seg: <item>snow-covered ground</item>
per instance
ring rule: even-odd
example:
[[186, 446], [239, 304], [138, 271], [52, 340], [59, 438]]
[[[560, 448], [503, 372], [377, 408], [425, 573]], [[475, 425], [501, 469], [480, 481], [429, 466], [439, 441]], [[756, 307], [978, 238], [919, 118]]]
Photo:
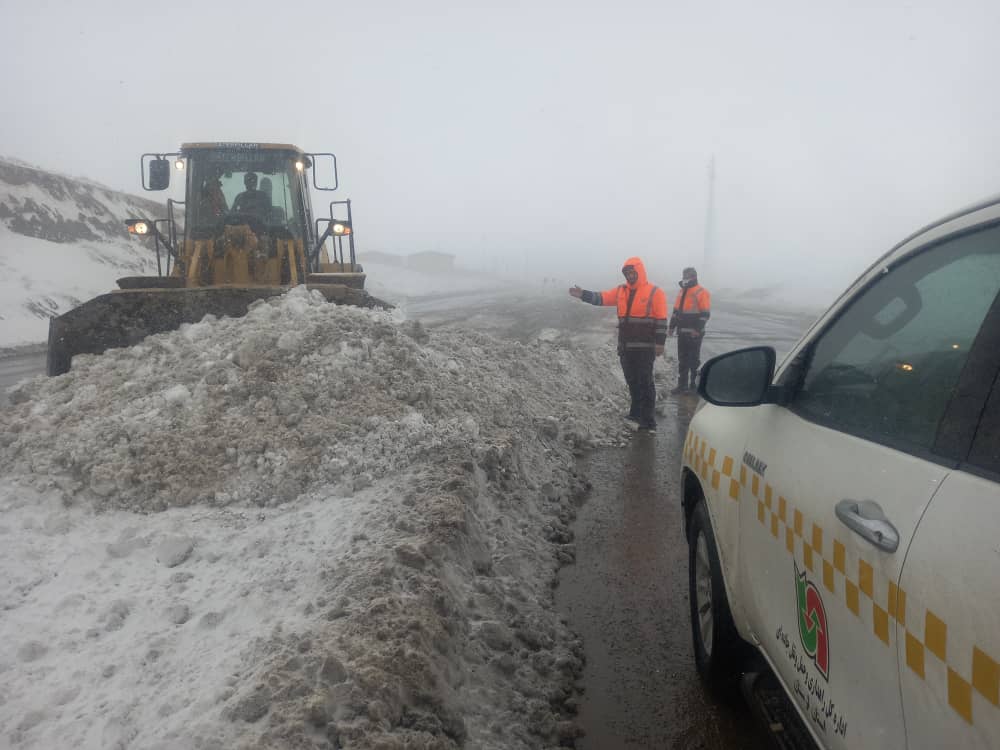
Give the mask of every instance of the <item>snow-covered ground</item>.
[[47, 341], [49, 317], [66, 311], [87, 300], [116, 288], [115, 279], [125, 276], [156, 274], [155, 254], [145, 248], [137, 241], [135, 247], [130, 247], [127, 241], [83, 241], [72, 243], [58, 243], [14, 233], [0, 223], [0, 348]]
[[122, 193], [83, 179], [57, 174], [5, 157], [0, 157], [0, 348], [47, 341], [49, 316], [62, 313], [86, 300], [115, 288], [115, 279], [130, 275], [146, 275], [156, 272], [156, 259], [151, 242], [128, 238], [123, 221], [129, 217], [158, 217], [164, 215], [164, 207], [148, 199]]
[[[55, 378], [36, 377], [16, 387], [0, 420], [0, 745], [15, 748], [544, 748], [570, 741], [580, 646], [553, 612], [551, 588], [557, 568], [575, 555], [568, 526], [587, 483], [574, 472], [574, 457], [589, 447], [623, 442], [624, 389], [611, 341], [586, 345], [555, 335], [524, 344], [452, 326], [429, 331], [403, 314], [333, 306], [300, 288], [275, 301], [257, 303], [244, 319], [212, 319], [148, 339], [138, 347], [76, 358], [71, 373]], [[392, 272], [365, 268], [388, 286]]]

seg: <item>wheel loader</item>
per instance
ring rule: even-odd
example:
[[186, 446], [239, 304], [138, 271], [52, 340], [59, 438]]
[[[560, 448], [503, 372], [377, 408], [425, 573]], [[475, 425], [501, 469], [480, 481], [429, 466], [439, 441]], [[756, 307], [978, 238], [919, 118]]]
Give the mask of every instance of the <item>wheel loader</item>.
[[[364, 291], [365, 274], [356, 259], [350, 200], [330, 202], [329, 217], [314, 218], [309, 189], [336, 190], [338, 186], [336, 157], [330, 153], [307, 153], [292, 145], [256, 143], [187, 143], [176, 153], [144, 153], [140, 160], [143, 189], [153, 192], [169, 189], [172, 173], [184, 181], [184, 201], [166, 200], [166, 218], [132, 218], [125, 222], [129, 234], [152, 239], [157, 255], [157, 276], [119, 278], [118, 287], [50, 320], [47, 371], [50, 376], [68, 372], [74, 355], [133, 345], [149, 335], [201, 320], [207, 314], [236, 317], [244, 315], [252, 301], [277, 296], [302, 283], [321, 292], [330, 302], [368, 307], [392, 307]], [[346, 218], [334, 215], [346, 207]], [[327, 248], [327, 239], [332, 241], [332, 254]]]

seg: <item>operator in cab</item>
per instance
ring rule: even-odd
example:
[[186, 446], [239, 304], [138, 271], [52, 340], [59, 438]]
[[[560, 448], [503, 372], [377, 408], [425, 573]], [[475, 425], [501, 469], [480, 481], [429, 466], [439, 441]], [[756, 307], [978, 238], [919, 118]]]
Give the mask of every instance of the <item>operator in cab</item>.
[[246, 190], [235, 197], [230, 214], [248, 214], [261, 221], [266, 221], [269, 215], [271, 206], [271, 198], [263, 191], [258, 189], [258, 175], [253, 171], [245, 173], [244, 182]]

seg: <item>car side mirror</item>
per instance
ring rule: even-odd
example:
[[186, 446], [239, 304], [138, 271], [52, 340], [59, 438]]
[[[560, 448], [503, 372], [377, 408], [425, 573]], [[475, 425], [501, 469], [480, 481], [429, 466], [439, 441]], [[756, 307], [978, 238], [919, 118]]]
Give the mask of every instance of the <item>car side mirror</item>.
[[702, 366], [699, 379], [698, 393], [704, 400], [714, 405], [747, 407], [775, 401], [770, 394], [776, 363], [776, 351], [771, 347], [752, 347], [727, 353], [713, 358]]

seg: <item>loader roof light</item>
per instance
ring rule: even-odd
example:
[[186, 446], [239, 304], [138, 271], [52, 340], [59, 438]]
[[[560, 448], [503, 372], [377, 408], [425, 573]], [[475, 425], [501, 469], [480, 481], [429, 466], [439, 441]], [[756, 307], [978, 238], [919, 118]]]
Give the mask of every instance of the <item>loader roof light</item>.
[[350, 226], [345, 223], [337, 222], [332, 225], [332, 233], [335, 235], [350, 235], [352, 230]]
[[183, 160], [181, 159], [177, 159], [174, 164], [175, 168], [180, 171], [184, 170], [185, 168], [185, 164]]
[[295, 166], [296, 170], [300, 172], [304, 170], [305, 166], [305, 164], [302, 160], [298, 160], [295, 162]]

